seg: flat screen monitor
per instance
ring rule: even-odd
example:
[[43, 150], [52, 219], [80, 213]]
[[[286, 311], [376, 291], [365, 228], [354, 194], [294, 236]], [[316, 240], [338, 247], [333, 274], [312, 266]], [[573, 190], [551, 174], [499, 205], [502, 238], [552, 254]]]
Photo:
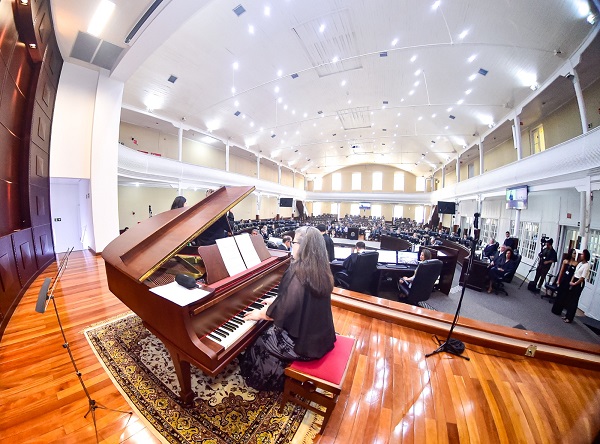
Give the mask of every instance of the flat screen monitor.
[[520, 186], [506, 189], [506, 209], [527, 209], [528, 201], [528, 186]]
[[279, 201], [279, 206], [282, 207], [290, 207], [290, 209], [293, 205], [293, 198], [280, 198]]
[[441, 214], [455, 214], [456, 210], [456, 206], [455, 202], [452, 202], [438, 201], [438, 213]]

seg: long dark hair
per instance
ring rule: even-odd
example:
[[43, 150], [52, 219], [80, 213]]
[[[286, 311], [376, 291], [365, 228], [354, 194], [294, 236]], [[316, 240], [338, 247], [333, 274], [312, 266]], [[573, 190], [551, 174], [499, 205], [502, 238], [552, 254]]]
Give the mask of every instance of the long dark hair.
[[177, 196], [174, 200], [172, 204], [171, 209], [175, 209], [184, 207], [185, 201], [186, 203], [186, 198], [182, 196]]
[[292, 265], [295, 273], [300, 281], [309, 287], [314, 295], [320, 297], [325, 297], [331, 294], [333, 287], [333, 276], [330, 269], [330, 265], [323, 236], [318, 229], [308, 226], [304, 226], [299, 228], [295, 231], [294, 242], [299, 244], [297, 253], [294, 258]]

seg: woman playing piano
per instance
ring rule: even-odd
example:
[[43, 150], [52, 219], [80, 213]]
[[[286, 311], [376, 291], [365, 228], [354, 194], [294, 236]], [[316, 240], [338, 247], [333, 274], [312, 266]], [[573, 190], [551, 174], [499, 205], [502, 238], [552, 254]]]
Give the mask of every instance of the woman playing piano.
[[244, 319], [253, 320], [273, 320], [273, 324], [239, 357], [241, 373], [248, 385], [259, 390], [282, 390], [284, 381], [284, 369], [291, 361], [319, 359], [332, 349], [336, 340], [331, 307], [331, 293], [333, 289], [333, 277], [331, 273], [324, 238], [315, 227], [304, 226], [296, 230], [292, 247], [292, 263], [281, 279], [278, 296], [265, 311], [254, 311], [247, 314]]

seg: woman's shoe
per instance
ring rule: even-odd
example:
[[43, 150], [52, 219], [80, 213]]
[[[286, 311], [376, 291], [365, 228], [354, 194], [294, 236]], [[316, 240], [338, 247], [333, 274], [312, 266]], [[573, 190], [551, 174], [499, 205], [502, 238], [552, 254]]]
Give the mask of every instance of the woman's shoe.
[[571, 323], [572, 321], [566, 318], [563, 318], [563, 322], [567, 323]]

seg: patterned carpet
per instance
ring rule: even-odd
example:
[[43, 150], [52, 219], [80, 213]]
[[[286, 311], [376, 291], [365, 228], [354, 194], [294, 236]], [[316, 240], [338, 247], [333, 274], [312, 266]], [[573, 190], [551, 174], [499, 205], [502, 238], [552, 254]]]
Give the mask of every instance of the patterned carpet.
[[311, 442], [318, 428], [312, 414], [305, 415], [306, 410], [288, 403], [282, 413], [278, 413], [280, 394], [272, 392], [260, 392], [246, 386], [239, 372], [237, 361], [233, 361], [224, 371], [215, 377], [208, 377], [192, 366], [192, 388], [197, 395], [193, 407], [185, 409], [178, 401], [179, 386], [172, 361], [164, 345], [144, 327], [140, 318], [134, 314], [87, 329], [84, 333], [99, 359], [117, 386], [135, 410], [139, 412], [165, 442], [174, 443], [230, 444], [235, 443], [294, 443]]

